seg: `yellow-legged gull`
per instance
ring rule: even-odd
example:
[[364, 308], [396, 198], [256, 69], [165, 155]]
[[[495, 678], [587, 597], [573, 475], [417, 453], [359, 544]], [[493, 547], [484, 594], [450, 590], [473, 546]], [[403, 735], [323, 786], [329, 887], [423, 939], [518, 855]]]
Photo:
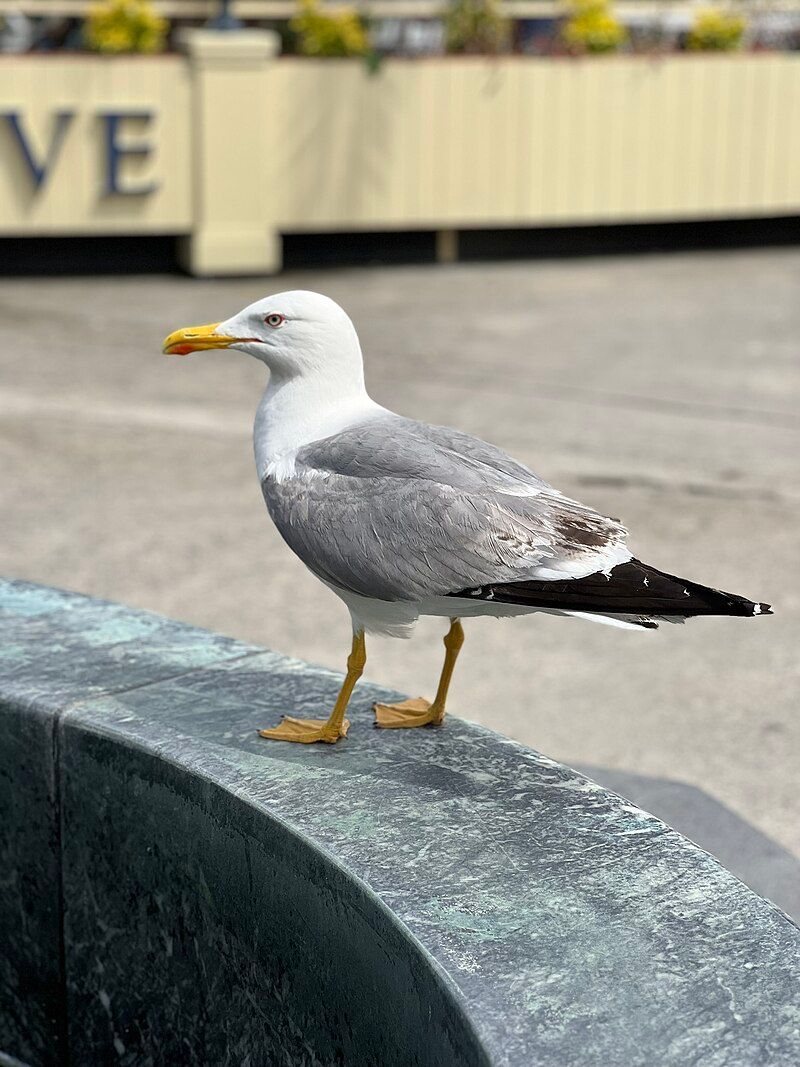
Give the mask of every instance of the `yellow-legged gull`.
[[420, 614], [450, 618], [443, 671], [435, 698], [375, 706], [377, 726], [399, 728], [442, 723], [452, 671], [463, 641], [462, 618], [480, 615], [507, 616], [540, 612], [581, 617], [631, 629], [656, 628], [660, 620], [679, 621], [698, 615], [750, 616], [770, 613], [769, 606], [690, 582], [640, 563], [626, 546], [627, 530], [619, 523], [561, 494], [502, 450], [468, 434], [402, 417], [373, 402], [366, 391], [361, 350], [355, 328], [346, 313], [328, 297], [305, 291], [289, 291], [258, 301], [224, 322], [176, 331], [165, 340], [164, 352], [181, 355], [200, 350], [232, 348], [256, 357], [268, 366], [271, 377], [255, 418], [254, 441], [258, 473], [269, 513], [285, 541], [311, 571], [346, 603], [352, 617], [353, 639], [344, 684], [328, 720], [304, 720], [286, 716], [278, 727], [259, 732], [268, 739], [333, 743], [347, 733], [346, 707], [366, 661], [365, 632], [407, 637]]

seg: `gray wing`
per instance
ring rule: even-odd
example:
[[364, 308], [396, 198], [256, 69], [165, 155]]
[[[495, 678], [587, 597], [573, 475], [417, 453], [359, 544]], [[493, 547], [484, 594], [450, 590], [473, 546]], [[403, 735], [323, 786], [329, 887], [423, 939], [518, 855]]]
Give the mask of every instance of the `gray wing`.
[[495, 582], [578, 577], [608, 569], [631, 556], [624, 546], [625, 530], [619, 523], [567, 498], [501, 450], [467, 434], [389, 415], [377, 417], [299, 450], [294, 474], [281, 480], [268, 476], [261, 483], [269, 511], [283, 538], [308, 567], [322, 579], [348, 591], [383, 600], [418, 600]]

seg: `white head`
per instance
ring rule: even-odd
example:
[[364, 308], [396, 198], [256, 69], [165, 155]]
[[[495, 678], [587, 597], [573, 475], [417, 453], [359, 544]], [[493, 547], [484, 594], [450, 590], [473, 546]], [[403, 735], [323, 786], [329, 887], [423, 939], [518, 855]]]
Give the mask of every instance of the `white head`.
[[355, 328], [346, 313], [331, 299], [309, 291], [289, 291], [262, 299], [223, 322], [177, 330], [164, 341], [165, 354], [185, 355], [192, 352], [216, 349], [234, 349], [251, 355], [268, 365], [271, 379], [257, 412], [254, 433], [256, 457], [260, 478], [271, 469], [287, 474], [292, 468], [291, 456], [303, 444], [329, 435], [380, 409], [366, 394], [361, 351]]
[[267, 365], [276, 384], [301, 377], [333, 381], [350, 390], [354, 387], [363, 389], [363, 367], [360, 346], [354, 326], [345, 311], [328, 297], [310, 291], [296, 290], [276, 294], [257, 301], [225, 321], [204, 326], [181, 329], [171, 334], [164, 342], [164, 353], [183, 355], [203, 350], [232, 348], [255, 357]]

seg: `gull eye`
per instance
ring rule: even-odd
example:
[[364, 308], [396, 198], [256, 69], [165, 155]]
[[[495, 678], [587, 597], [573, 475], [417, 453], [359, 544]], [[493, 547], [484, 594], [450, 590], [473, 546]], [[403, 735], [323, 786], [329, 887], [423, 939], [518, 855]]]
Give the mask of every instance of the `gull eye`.
[[269, 313], [265, 318], [265, 323], [273, 328], [277, 328], [283, 325], [285, 321], [285, 316], [279, 313]]

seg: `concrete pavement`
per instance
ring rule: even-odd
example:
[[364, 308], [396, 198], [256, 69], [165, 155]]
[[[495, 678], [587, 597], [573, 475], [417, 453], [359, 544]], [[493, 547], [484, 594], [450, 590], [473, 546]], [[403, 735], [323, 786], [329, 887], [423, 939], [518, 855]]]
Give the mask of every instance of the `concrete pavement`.
[[[272, 289], [311, 288], [328, 293], [348, 308], [361, 334], [373, 396], [403, 413], [464, 428], [501, 444], [561, 489], [627, 522], [635, 552], [655, 566], [775, 604], [776, 617], [761, 620], [711, 619], [640, 634], [551, 617], [471, 622], [452, 694], [452, 709], [569, 762], [685, 781], [700, 787], [782, 845], [800, 853], [797, 791], [800, 485], [797, 339], [800, 334], [800, 253], [792, 249], [561, 261], [303, 272], [273, 280], [196, 281], [179, 277], [0, 280], [0, 316], [4, 325], [0, 393], [0, 501], [3, 517], [0, 571], [125, 601], [341, 669], [348, 649], [350, 625], [343, 607], [285, 550], [264, 509], [252, 462], [249, 428], [265, 377], [262, 367], [238, 353], [222, 352], [169, 360], [159, 355], [162, 336], [179, 326], [222, 319]], [[427, 619], [411, 642], [371, 641], [366, 676], [416, 695], [433, 691], [441, 657], [441, 623]]]

